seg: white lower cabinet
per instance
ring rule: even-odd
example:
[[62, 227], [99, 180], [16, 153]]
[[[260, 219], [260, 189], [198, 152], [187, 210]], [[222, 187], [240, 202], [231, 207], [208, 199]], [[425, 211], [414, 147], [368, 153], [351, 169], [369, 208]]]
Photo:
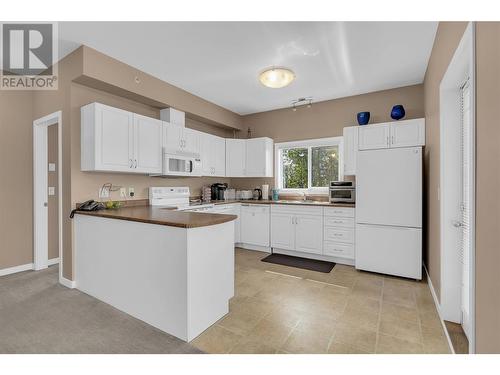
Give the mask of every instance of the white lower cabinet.
[[355, 241], [355, 209], [348, 207], [325, 207], [324, 212], [323, 253], [324, 255], [350, 259], [354, 259], [355, 257], [354, 245]]
[[241, 226], [240, 224], [241, 208], [239, 203], [234, 204], [225, 204], [216, 206], [212, 209], [207, 212], [214, 213], [234, 215], [238, 217], [234, 222], [235, 226], [234, 235], [234, 243], [241, 243], [241, 229], [240, 231]]
[[304, 207], [273, 205], [271, 209], [271, 247], [279, 249], [318, 254], [322, 254], [323, 211], [321, 207]]
[[270, 209], [269, 205], [249, 204], [241, 204], [241, 215], [240, 219], [241, 227], [241, 243], [257, 246], [269, 247], [270, 243], [269, 237], [270, 231]]

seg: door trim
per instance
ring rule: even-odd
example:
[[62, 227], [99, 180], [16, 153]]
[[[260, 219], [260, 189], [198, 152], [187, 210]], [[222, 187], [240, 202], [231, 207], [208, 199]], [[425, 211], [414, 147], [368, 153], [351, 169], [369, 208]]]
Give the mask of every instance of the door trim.
[[460, 111], [460, 89], [465, 79], [469, 76], [471, 91], [471, 109], [472, 145], [473, 149], [471, 149], [473, 182], [471, 188], [474, 198], [471, 202], [470, 210], [471, 214], [470, 230], [472, 243], [469, 261], [469, 302], [470, 322], [469, 353], [475, 353], [475, 179], [475, 134], [476, 130], [475, 117], [475, 22], [470, 22], [467, 27], [451, 61], [440, 85], [440, 179], [438, 191], [440, 203], [440, 256], [441, 262], [440, 277], [441, 285], [440, 306], [443, 320], [457, 321], [457, 316], [461, 316], [461, 280], [462, 271], [461, 264], [458, 258], [456, 248], [452, 248], [446, 235], [450, 226], [450, 205], [446, 203], [446, 197], [450, 195], [450, 189], [454, 188], [447, 180], [444, 171], [447, 171], [446, 151], [449, 147], [449, 137], [445, 137], [451, 126], [462, 120], [457, 115]]
[[40, 233], [40, 227], [47, 227], [48, 217], [41, 208], [47, 197], [47, 146], [47, 132], [48, 126], [57, 124], [58, 128], [58, 135], [57, 140], [58, 146], [58, 186], [57, 190], [58, 204], [58, 242], [60, 266], [59, 269], [59, 279], [61, 279], [63, 274], [63, 253], [62, 249], [63, 245], [62, 214], [62, 112], [58, 111], [33, 121], [33, 224], [33, 232], [34, 236], [33, 249], [33, 270], [40, 270], [48, 267], [49, 264], [47, 243], [40, 245], [40, 238], [45, 242], [44, 238], [48, 240], [48, 233]]

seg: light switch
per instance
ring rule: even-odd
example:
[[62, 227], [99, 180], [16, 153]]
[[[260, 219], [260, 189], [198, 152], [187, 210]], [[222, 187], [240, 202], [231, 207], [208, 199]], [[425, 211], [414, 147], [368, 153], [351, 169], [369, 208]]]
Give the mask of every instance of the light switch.
[[49, 186], [48, 189], [48, 195], [50, 196], [54, 196], [55, 194], [55, 187]]
[[54, 163], [49, 163], [49, 167], [48, 168], [49, 172], [53, 172], [56, 171], [56, 164]]

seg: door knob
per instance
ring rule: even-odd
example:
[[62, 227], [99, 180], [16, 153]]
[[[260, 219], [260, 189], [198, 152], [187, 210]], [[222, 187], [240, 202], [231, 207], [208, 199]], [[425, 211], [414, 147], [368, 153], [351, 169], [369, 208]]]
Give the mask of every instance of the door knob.
[[48, 202], [44, 202], [43, 205], [44, 207], [48, 207]]

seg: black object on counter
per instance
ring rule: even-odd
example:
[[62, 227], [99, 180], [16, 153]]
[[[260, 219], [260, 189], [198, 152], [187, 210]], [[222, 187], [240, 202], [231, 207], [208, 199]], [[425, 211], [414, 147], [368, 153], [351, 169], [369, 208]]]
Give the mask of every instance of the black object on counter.
[[211, 199], [214, 200], [224, 200], [224, 191], [228, 188], [228, 184], [226, 183], [216, 183], [211, 185]]

